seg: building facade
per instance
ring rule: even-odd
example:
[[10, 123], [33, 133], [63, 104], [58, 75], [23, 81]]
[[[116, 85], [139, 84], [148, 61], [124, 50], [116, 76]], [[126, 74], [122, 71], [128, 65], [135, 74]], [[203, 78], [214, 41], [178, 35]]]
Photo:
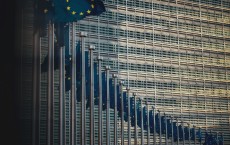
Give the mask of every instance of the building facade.
[[[108, 64], [113, 71], [117, 73], [120, 80], [124, 80], [125, 86], [129, 87], [131, 93], [136, 92], [139, 97], [143, 97], [145, 101], [149, 102], [150, 107], [154, 106], [159, 110], [169, 116], [173, 116], [184, 122], [195, 126], [201, 129], [204, 138], [205, 131], [220, 132], [224, 134], [224, 144], [230, 144], [230, 92], [229, 88], [230, 80], [230, 4], [229, 0], [139, 0], [135, 1], [121, 0], [103, 0], [107, 11], [97, 17], [95, 16], [90, 16], [73, 24], [69, 23], [69, 45], [64, 49], [71, 49], [72, 42], [71, 38], [73, 27], [75, 28], [76, 42], [80, 39], [78, 34], [82, 31], [87, 32], [86, 45], [92, 44], [96, 46], [95, 56], [99, 54], [103, 57], [102, 68]], [[48, 40], [47, 36], [41, 37], [40, 50], [34, 49], [34, 44], [33, 29], [34, 12], [32, 0], [25, 0], [24, 4], [23, 15], [20, 26], [23, 29], [21, 45], [22, 67], [21, 77], [22, 86], [21, 91], [22, 103], [22, 123], [25, 124], [23, 140], [25, 145], [33, 142], [42, 145], [47, 144], [47, 115], [48, 73], [39, 73], [40, 77], [33, 81], [37, 64], [42, 64], [48, 51]], [[54, 98], [52, 101], [54, 113], [51, 134], [52, 138], [51, 143], [56, 144], [60, 144], [60, 122], [61, 118], [65, 118], [64, 123], [64, 129], [62, 133], [66, 145], [71, 144], [71, 92], [66, 92], [63, 105], [64, 111], [64, 117], [60, 113], [59, 70], [54, 70]], [[81, 108], [81, 103], [76, 103], [76, 144], [80, 144], [81, 129]], [[89, 144], [90, 140], [89, 109], [86, 109], [86, 144]], [[98, 109], [95, 105], [95, 142], [97, 142], [98, 135], [97, 117]], [[113, 144], [113, 118], [114, 114], [111, 108], [111, 144]], [[125, 122], [125, 132], [124, 139], [126, 144], [128, 139], [127, 126], [127, 122]], [[103, 128], [103, 144], [106, 144], [106, 136], [105, 127]], [[131, 128], [132, 145], [134, 141], [134, 128]], [[103, 122], [105, 126], [106, 120], [106, 111], [103, 111]], [[118, 121], [118, 138], [120, 135], [120, 118]], [[36, 123], [32, 121], [36, 114], [38, 119]], [[38, 62], [34, 61], [34, 57], [39, 57]], [[144, 139], [147, 140], [147, 132], [145, 132]], [[138, 136], [140, 140], [140, 128], [138, 128], [139, 133]], [[34, 131], [35, 137], [30, 133]], [[40, 126], [35, 129], [36, 124]], [[37, 106], [37, 111], [33, 112]], [[165, 144], [163, 135], [163, 144]], [[40, 86], [37, 88], [32, 86]]]

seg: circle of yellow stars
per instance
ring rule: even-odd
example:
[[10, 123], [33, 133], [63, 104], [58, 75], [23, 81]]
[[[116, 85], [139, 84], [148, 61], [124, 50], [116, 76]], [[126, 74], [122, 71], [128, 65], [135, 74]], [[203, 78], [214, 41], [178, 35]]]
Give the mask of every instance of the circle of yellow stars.
[[[91, 4], [91, 9], [92, 7], [91, 11], [89, 8], [85, 13], [83, 12], [79, 12], [78, 15], [83, 16], [85, 14], [90, 14], [92, 10], [93, 8], [94, 10], [95, 5], [93, 4]], [[73, 10], [72, 10], [70, 6], [67, 6], [66, 9], [68, 11], [73, 15], [77, 15], [77, 12]], [[66, 3], [69, 3], [70, 0], [66, 0]], [[95, 0], [91, 0], [92, 2]]]

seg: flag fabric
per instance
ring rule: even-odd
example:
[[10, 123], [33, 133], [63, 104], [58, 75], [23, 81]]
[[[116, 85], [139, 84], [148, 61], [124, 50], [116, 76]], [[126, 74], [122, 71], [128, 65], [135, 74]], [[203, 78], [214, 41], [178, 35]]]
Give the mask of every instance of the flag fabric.
[[201, 129], [200, 127], [196, 133], [196, 137], [197, 136], [199, 142], [201, 142], [202, 138], [202, 134]]
[[165, 116], [161, 116], [161, 132], [162, 134], [166, 134], [166, 127]]
[[130, 114], [131, 120], [130, 118], [131, 122], [131, 126], [134, 127], [135, 125], [135, 115], [134, 102], [134, 97], [131, 97], [130, 100]]
[[113, 78], [109, 78], [109, 83], [110, 97], [110, 108], [113, 109], [115, 108], [114, 101], [114, 89], [113, 82]]
[[105, 110], [106, 108], [107, 93], [107, 86], [106, 79], [107, 81], [106, 76], [106, 72], [102, 72], [102, 110]]
[[147, 118], [148, 120], [147, 115], [147, 106], [143, 107], [143, 124], [144, 130], [146, 130], [147, 132], [148, 127], [148, 123]]
[[160, 133], [160, 122], [159, 124], [160, 118], [160, 114], [158, 112], [155, 116], [155, 122], [156, 126], [155, 124], [156, 130], [156, 131], [159, 135]]
[[165, 120], [167, 121], [167, 135], [169, 139], [172, 135], [172, 131], [171, 127], [172, 129], [172, 124], [170, 119]]
[[120, 92], [120, 88], [118, 84], [116, 84], [117, 88], [117, 105], [118, 117], [121, 117], [121, 113], [122, 115], [121, 110], [121, 93], [123, 92]]
[[142, 110], [141, 104], [139, 99], [137, 102], [137, 124], [141, 129], [141, 108]]
[[81, 83], [82, 85], [81, 80], [81, 76], [82, 78], [81, 73], [81, 55], [80, 44], [80, 40], [79, 40], [76, 46], [76, 80], [77, 94], [77, 101], [80, 102], [81, 100]]
[[94, 101], [95, 105], [99, 105], [99, 87], [98, 82], [99, 84], [98, 80], [99, 82], [98, 77], [98, 65], [95, 61], [94, 63]]
[[72, 22], [80, 20], [88, 16], [92, 15], [97, 16], [106, 11], [103, 2], [100, 0], [39, 0], [38, 3], [38, 10], [40, 15], [39, 16], [43, 22], [49, 21], [50, 20], [54, 22]]
[[123, 103], [124, 107], [123, 105], [124, 109], [123, 112], [124, 110], [124, 121], [126, 121], [127, 123], [128, 119], [128, 105], [127, 92], [123, 92]]
[[177, 132], [177, 122], [173, 122], [173, 133], [174, 141], [176, 142], [178, 137]]
[[90, 81], [90, 71], [89, 56], [89, 51], [85, 51], [85, 78], [86, 92], [86, 108], [90, 107], [90, 84], [91, 86]]
[[193, 140], [194, 142], [195, 138], [195, 130], [196, 129], [192, 128], [190, 130], [190, 136], [191, 140]]
[[185, 140], [189, 140], [189, 127], [185, 126], [187, 127], [184, 127]]
[[149, 121], [150, 129], [150, 133], [154, 133], [154, 123], [153, 110], [150, 110], [149, 113]]
[[183, 139], [183, 128], [181, 124], [178, 126], [179, 134], [179, 140], [182, 141]]

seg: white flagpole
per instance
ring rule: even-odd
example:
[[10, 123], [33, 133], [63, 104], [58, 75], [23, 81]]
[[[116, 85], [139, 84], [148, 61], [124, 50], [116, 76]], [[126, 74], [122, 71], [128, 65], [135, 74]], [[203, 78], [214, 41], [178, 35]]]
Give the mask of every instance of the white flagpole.
[[60, 110], [59, 115], [60, 127], [60, 145], [64, 145], [65, 143], [65, 68], [64, 70], [65, 64], [65, 47], [61, 47], [60, 50], [60, 65], [59, 82], [60, 85], [59, 90], [60, 90], [59, 93], [59, 104]]
[[32, 131], [32, 145], [38, 145], [40, 138], [39, 140], [40, 135], [38, 134], [40, 131], [40, 122], [39, 124], [40, 116], [40, 89], [41, 71], [40, 59], [41, 53], [41, 40], [39, 30], [37, 24], [34, 24], [36, 28], [34, 31], [33, 40], [34, 38], [33, 51], [33, 107], [32, 112], [33, 110]]
[[101, 61], [104, 59], [100, 56], [99, 55], [97, 59], [98, 61], [98, 71], [99, 75], [98, 79], [99, 85], [98, 83], [99, 89], [99, 95], [98, 93], [99, 100], [99, 104], [98, 115], [99, 113], [98, 118], [98, 128], [99, 126], [98, 133], [98, 145], [102, 145], [103, 143], [103, 138], [102, 134], [103, 136], [102, 123], [102, 76], [101, 65]]
[[75, 35], [75, 27], [76, 23], [74, 21], [72, 24], [72, 62], [71, 79], [71, 126], [70, 124], [71, 128], [71, 132], [70, 134], [71, 142], [70, 140], [71, 144], [71, 145], [75, 145], [75, 141], [76, 139], [75, 135], [76, 127], [76, 113], [75, 115], [76, 111], [76, 52]]
[[153, 108], [153, 115], [154, 129], [154, 145], [156, 145], [156, 127], [155, 114], [156, 109], [154, 105], [152, 108]]
[[85, 66], [86, 68], [85, 59], [85, 38], [87, 35], [87, 33], [85, 32], [80, 32], [81, 42], [81, 84], [82, 82], [81, 87], [81, 104], [82, 102], [81, 111], [81, 144], [84, 145], [85, 143], [85, 132], [86, 128], [85, 127], [85, 118], [86, 102], [86, 87], [85, 78], [86, 80], [85, 73]]
[[148, 145], [150, 145], [150, 129], [149, 116], [149, 103], [150, 102], [146, 101], [147, 113], [147, 141]]
[[106, 108], [107, 106], [106, 117], [107, 117], [106, 120], [107, 118], [106, 125], [107, 126], [106, 129], [107, 129], [106, 132], [106, 138], [107, 136], [106, 140], [106, 144], [109, 145], [110, 145], [110, 97], [109, 82], [109, 74], [110, 66], [106, 66], [105, 68], [106, 72], [106, 81], [107, 85], [106, 90], [107, 88], [107, 103]]
[[174, 136], [173, 125], [173, 121], [174, 117], [172, 115], [171, 117], [171, 125], [172, 123], [171, 128], [172, 136], [171, 141], [171, 145], [173, 145], [174, 140]]
[[119, 83], [120, 87], [121, 101], [121, 145], [124, 145], [124, 108], [123, 93], [123, 89], [122, 91], [124, 83], [125, 82], [121, 81]]
[[190, 130], [190, 123], [188, 123], [189, 133], [189, 145], [190, 145], [190, 137], [191, 139]]
[[159, 122], [160, 134], [160, 145], [162, 145], [162, 136], [161, 127], [162, 129], [161, 124], [161, 116], [160, 112], [161, 114], [160, 110], [158, 110], [159, 114]]
[[167, 118], [165, 113], [164, 111], [165, 122], [165, 126], [166, 132], [165, 130], [166, 136], [166, 145], [168, 145], [168, 133], [167, 122]]
[[131, 128], [130, 115], [130, 98], [129, 94], [130, 88], [128, 87], [126, 88], [127, 92], [128, 104], [128, 145], [131, 145]]
[[90, 45], [89, 47], [90, 55], [90, 145], [94, 145], [94, 67], [93, 54], [94, 49], [95, 51], [95, 47], [94, 45]]
[[140, 100], [141, 108], [141, 145], [144, 145], [144, 137], [143, 124], [143, 110], [142, 103], [143, 99], [141, 96]]
[[49, 145], [53, 144], [53, 115], [54, 115], [53, 111], [53, 107], [54, 89], [54, 24], [50, 21], [48, 25], [48, 96], [47, 101], [48, 105], [47, 124], [47, 144]]
[[114, 145], [117, 145], [117, 76], [118, 75], [114, 74], [112, 76], [114, 80]]
[[137, 131], [137, 109], [136, 100], [137, 94], [135, 93], [133, 93], [134, 99], [134, 103], [135, 117], [135, 143], [133, 144], [137, 145], [138, 144], [137, 141], [138, 136]]

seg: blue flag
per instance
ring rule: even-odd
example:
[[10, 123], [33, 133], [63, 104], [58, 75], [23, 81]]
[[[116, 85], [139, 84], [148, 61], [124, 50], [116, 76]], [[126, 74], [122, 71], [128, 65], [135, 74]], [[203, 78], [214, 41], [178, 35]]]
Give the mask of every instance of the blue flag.
[[201, 129], [200, 127], [196, 133], [196, 137], [197, 136], [199, 142], [201, 142], [202, 138], [202, 134]]
[[167, 135], [169, 139], [172, 135], [172, 128], [171, 130], [172, 126], [172, 122], [171, 124], [172, 121], [169, 119], [167, 119]]
[[178, 137], [177, 132], [177, 122], [173, 122], [173, 133], [174, 141], [176, 142]]
[[99, 84], [98, 79], [98, 66], [96, 62], [94, 62], [94, 98], [95, 100], [94, 101], [95, 105], [99, 105], [99, 85], [98, 82]]
[[72, 22], [80, 20], [86, 17], [91, 15], [95, 15], [97, 16], [106, 11], [103, 3], [101, 0], [48, 0], [50, 1], [44, 0], [39, 0], [38, 3], [38, 9], [40, 16], [39, 16], [43, 22], [50, 20], [54, 22]]
[[89, 56], [89, 52], [87, 51], [85, 51], [85, 76], [86, 90], [86, 107], [87, 109], [90, 105], [90, 71]]
[[123, 92], [123, 103], [124, 107], [123, 105], [124, 109], [124, 119], [127, 123], [128, 119], [128, 106], [127, 93], [125, 92]]
[[189, 140], [189, 127], [186, 126], [184, 129], [185, 136], [185, 140]]
[[153, 110], [150, 110], [149, 113], [149, 121], [150, 129], [150, 133], [154, 133], [154, 121]]
[[130, 100], [130, 112], [131, 122], [131, 126], [134, 127], [135, 125], [135, 115], [134, 102], [134, 97], [131, 97]]
[[82, 87], [81, 78], [81, 59], [80, 44], [80, 40], [79, 40], [77, 45], [76, 48], [76, 84], [77, 92], [76, 90], [77, 94], [77, 101], [80, 102], [81, 100], [81, 85]]
[[109, 83], [110, 97], [110, 108], [113, 109], [114, 109], [115, 106], [114, 101], [114, 92], [113, 79], [111, 78], [109, 79]]
[[148, 124], [147, 118], [148, 120], [147, 115], [147, 107], [145, 107], [147, 106], [143, 107], [143, 124], [144, 130], [147, 130], [148, 129], [148, 125], [147, 122]]
[[102, 110], [105, 110], [106, 108], [107, 93], [107, 86], [106, 79], [107, 81], [106, 76], [106, 72], [102, 72]]
[[181, 123], [178, 127], [179, 133], [179, 140], [182, 141], [183, 139], [183, 129]]

